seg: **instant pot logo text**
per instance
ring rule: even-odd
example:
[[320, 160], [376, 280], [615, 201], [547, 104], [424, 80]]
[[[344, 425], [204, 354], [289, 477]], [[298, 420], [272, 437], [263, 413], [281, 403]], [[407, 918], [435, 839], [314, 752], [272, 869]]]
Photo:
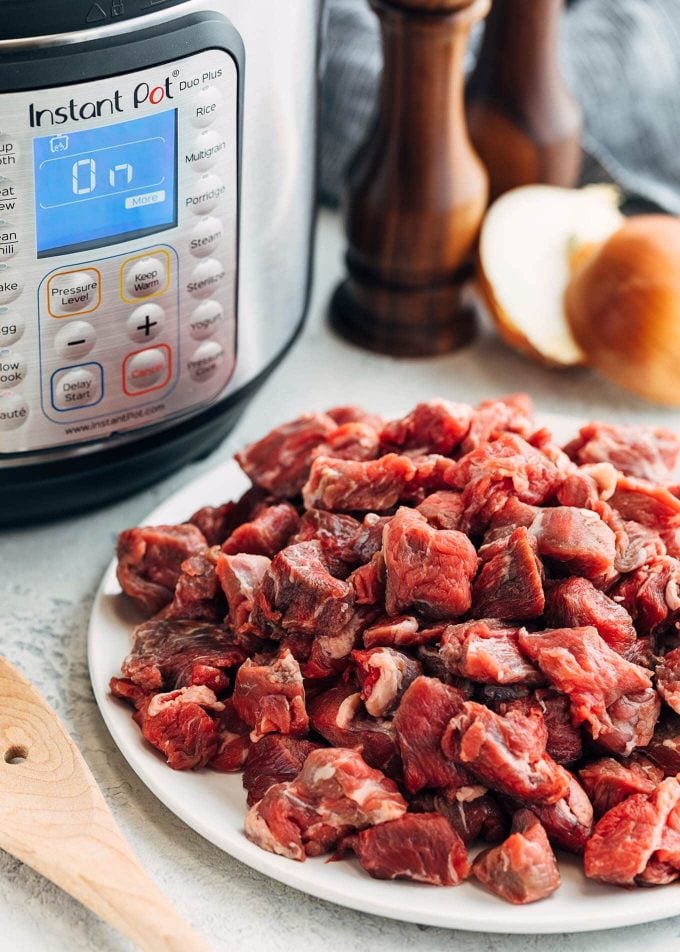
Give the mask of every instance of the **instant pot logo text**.
[[125, 112], [130, 104], [135, 111], [145, 104], [157, 105], [174, 98], [173, 81], [169, 76], [161, 84], [155, 85], [142, 81], [135, 86], [131, 95], [131, 103], [128, 104], [120, 90], [116, 90], [112, 96], [90, 101], [82, 101], [72, 98], [65, 104], [50, 108], [38, 108], [33, 102], [29, 106], [29, 121], [32, 128], [47, 126], [58, 126], [66, 123], [103, 117]]

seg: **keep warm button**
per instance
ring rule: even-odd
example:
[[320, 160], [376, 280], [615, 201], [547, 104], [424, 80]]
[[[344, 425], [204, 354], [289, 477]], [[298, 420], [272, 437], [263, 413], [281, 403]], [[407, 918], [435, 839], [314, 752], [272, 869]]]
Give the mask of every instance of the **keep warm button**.
[[161, 344], [156, 347], [133, 352], [126, 357], [123, 364], [123, 389], [126, 395], [135, 396], [163, 388], [169, 383], [172, 375], [172, 360], [171, 351], [168, 345]]

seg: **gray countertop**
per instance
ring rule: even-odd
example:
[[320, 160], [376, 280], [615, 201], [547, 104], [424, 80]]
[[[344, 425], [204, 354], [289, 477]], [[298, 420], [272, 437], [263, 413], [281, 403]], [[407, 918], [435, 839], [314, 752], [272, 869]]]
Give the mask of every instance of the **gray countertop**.
[[[352, 401], [399, 415], [419, 400], [438, 395], [471, 402], [523, 388], [545, 410], [618, 421], [649, 421], [680, 427], [680, 414], [644, 405], [584, 370], [556, 373], [528, 362], [503, 346], [486, 327], [471, 348], [431, 360], [390, 360], [354, 348], [331, 335], [324, 321], [327, 297], [341, 273], [342, 237], [337, 217], [324, 211], [320, 221], [314, 297], [306, 329], [298, 343], [250, 403], [237, 428], [213, 455], [126, 501], [85, 516], [0, 534], [1, 632], [3, 653], [29, 677], [59, 712], [90, 765], [118, 821], [145, 866], [177, 908], [217, 949], [280, 950], [323, 950], [327, 952], [392, 952], [397, 949], [509, 952], [616, 952], [680, 948], [680, 917], [649, 925], [597, 933], [540, 937], [510, 937], [468, 933], [404, 924], [347, 910], [296, 892], [247, 868], [205, 841], [170, 813], [141, 783], [113, 744], [97, 710], [90, 688], [86, 660], [86, 635], [89, 612], [99, 579], [110, 559], [117, 531], [136, 523], [161, 500], [210, 467], [230, 457], [236, 448], [303, 410]], [[0, 853], [0, 948], [18, 950], [125, 950], [130, 946], [81, 906], [12, 857]], [[456, 902], [455, 890], [446, 900]]]

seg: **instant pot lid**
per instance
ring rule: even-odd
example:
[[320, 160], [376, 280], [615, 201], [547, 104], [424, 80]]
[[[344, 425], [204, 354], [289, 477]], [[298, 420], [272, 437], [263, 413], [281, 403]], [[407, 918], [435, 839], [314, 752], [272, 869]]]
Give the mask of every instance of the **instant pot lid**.
[[187, 0], [0, 0], [0, 41], [22, 39], [66, 33], [108, 26], [143, 15], [180, 5]]

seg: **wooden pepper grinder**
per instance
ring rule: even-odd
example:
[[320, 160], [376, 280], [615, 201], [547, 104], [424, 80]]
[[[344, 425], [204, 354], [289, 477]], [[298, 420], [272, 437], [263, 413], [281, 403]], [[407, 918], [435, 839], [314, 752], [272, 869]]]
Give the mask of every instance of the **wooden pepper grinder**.
[[470, 258], [488, 199], [487, 173], [470, 145], [465, 122], [463, 61], [471, 25], [488, 12], [490, 0], [369, 0], [381, 23], [384, 63], [377, 118], [349, 171], [346, 216], [348, 278], [337, 288], [331, 303], [331, 322], [337, 331], [357, 344], [379, 352], [406, 356], [427, 355], [448, 351], [468, 341], [474, 332], [473, 312], [461, 305], [461, 285], [470, 272]]
[[485, 28], [481, 50], [467, 89], [467, 116], [471, 139], [489, 173], [491, 200], [513, 187], [534, 183], [543, 183], [572, 187], [577, 183], [581, 162], [581, 111], [569, 92], [561, 76], [558, 63], [558, 32], [564, 0], [494, 0]]

